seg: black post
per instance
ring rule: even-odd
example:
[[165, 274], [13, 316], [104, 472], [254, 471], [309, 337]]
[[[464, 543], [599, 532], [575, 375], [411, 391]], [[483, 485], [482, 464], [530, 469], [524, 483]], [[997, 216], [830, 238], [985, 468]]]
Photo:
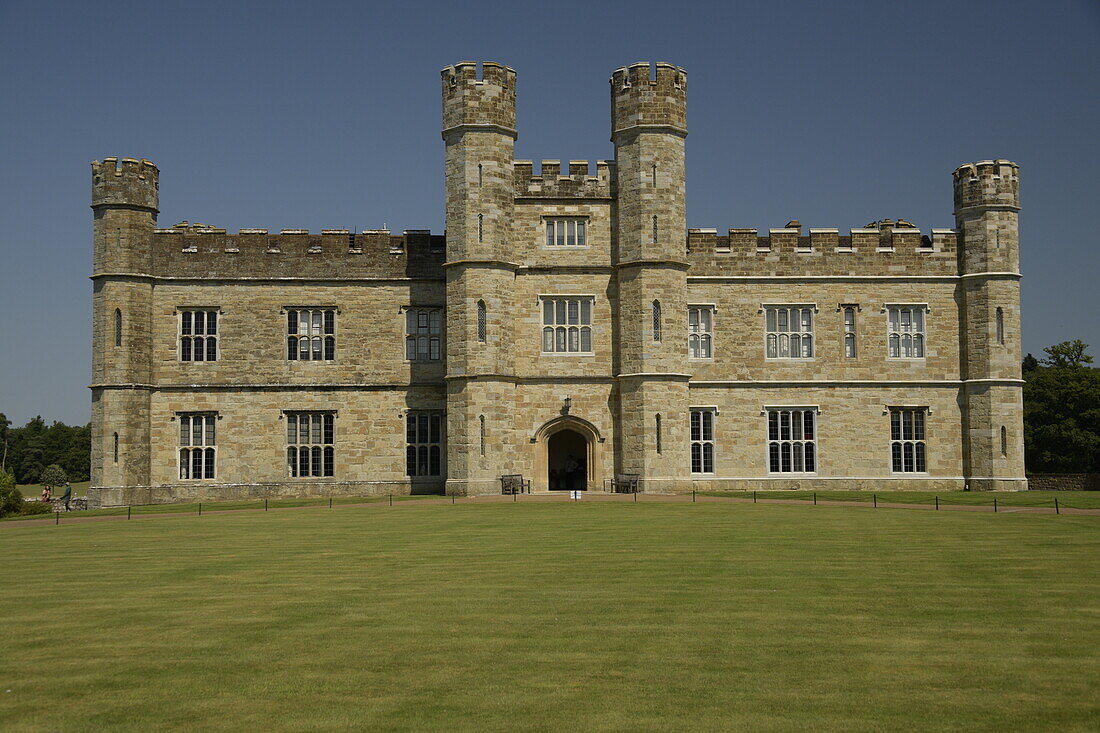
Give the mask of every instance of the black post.
[[817, 504], [817, 499], [816, 492], [814, 492], [813, 495], [813, 502], [816, 507]]
[[693, 488], [693, 504], [696, 500], [696, 492]]
[[637, 500], [637, 496], [638, 492], [635, 490], [633, 493], [634, 497], [633, 500], [636, 504]]
[[753, 503], [757, 503], [757, 493], [754, 489], [753, 496]]
[[130, 520], [131, 516], [131, 508], [129, 505], [127, 508], [127, 519]]
[[455, 494], [452, 494], [452, 503], [454, 506], [455, 502]]
[[391, 506], [391, 508], [393, 504], [392, 493], [390, 494], [388, 494], [389, 500], [389, 506]]
[[1054, 499], [1056, 514], [1060, 514], [1059, 506], [1057, 497], [1054, 498]]
[[265, 512], [268, 511], [268, 499], [265, 498]]
[[996, 513], [998, 510], [997, 498], [995, 496], [993, 500], [994, 512]]
[[877, 494], [873, 494], [873, 507], [876, 508], [877, 508]]
[[513, 492], [513, 502], [516, 503], [517, 499], [517, 492]]
[[329, 507], [330, 509], [333, 508], [333, 499], [331, 496], [329, 502]]
[[200, 517], [202, 512], [201, 507], [201, 502], [199, 502], [198, 505], [198, 514]]
[[935, 508], [938, 512], [939, 508], [938, 494], [935, 498]]
[[56, 516], [55, 525], [59, 525], [60, 511], [56, 512]]

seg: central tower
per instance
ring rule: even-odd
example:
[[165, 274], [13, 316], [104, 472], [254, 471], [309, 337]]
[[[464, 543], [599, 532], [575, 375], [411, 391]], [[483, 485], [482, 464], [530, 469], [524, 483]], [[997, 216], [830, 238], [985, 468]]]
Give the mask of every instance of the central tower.
[[649, 63], [638, 63], [616, 70], [611, 78], [612, 140], [615, 146], [617, 203], [614, 224], [614, 251], [619, 305], [618, 311], [619, 471], [641, 475], [643, 491], [684, 491], [683, 457], [688, 453], [687, 311], [685, 190], [686, 74], [682, 68], [657, 62], [653, 76]]

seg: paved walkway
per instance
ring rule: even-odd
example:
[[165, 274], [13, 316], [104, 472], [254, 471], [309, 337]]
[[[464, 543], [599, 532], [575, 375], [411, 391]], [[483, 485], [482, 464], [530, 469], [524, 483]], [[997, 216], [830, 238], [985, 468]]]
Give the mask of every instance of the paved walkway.
[[[587, 492], [580, 501], [584, 502], [653, 503], [693, 503], [765, 504], [811, 506], [822, 508], [837, 507], [873, 509], [908, 509], [937, 511], [935, 504], [918, 504], [878, 501], [876, 508], [871, 502], [850, 500], [823, 500], [815, 505], [811, 500], [771, 498], [695, 496], [688, 494], [667, 495], [659, 494], [643, 494], [629, 495], [600, 492]], [[360, 508], [390, 508], [428, 506], [451, 504], [532, 503], [567, 503], [573, 501], [567, 492], [557, 493], [538, 493], [512, 496], [498, 495], [453, 498], [443, 497], [396, 501], [391, 504], [385, 501], [336, 504], [331, 509]], [[38, 527], [129, 520], [126, 515], [85, 515], [81, 512], [72, 512], [46, 518], [0, 522], [0, 528]], [[1056, 514], [1055, 507], [1005, 506], [1000, 504], [995, 512], [1023, 514]], [[995, 513], [991, 496], [990, 505], [955, 505], [940, 503], [938, 511]], [[129, 521], [146, 520], [171, 517], [199, 517], [198, 511], [133, 514]], [[201, 515], [263, 513], [264, 508], [228, 509], [205, 508]], [[1100, 509], [1080, 509], [1061, 507], [1059, 513], [1065, 515], [1100, 516]], [[308, 509], [328, 509], [323, 504], [293, 507], [271, 507], [269, 511], [288, 511]]]

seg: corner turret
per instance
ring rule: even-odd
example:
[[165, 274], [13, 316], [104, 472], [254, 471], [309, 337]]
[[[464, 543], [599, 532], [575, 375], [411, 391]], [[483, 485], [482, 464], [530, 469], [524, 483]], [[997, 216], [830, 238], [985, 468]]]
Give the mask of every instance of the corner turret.
[[107, 157], [102, 161], [92, 161], [92, 208], [103, 206], [123, 206], [159, 212], [159, 169], [151, 161], [144, 159], [123, 158], [119, 168], [117, 157]]
[[515, 138], [516, 117], [515, 113], [516, 73], [512, 68], [493, 62], [482, 62], [482, 79], [477, 77], [477, 63], [470, 61], [464, 61], [445, 68], [441, 71], [443, 100], [443, 136], [455, 128], [466, 125], [495, 127]]
[[659, 62], [655, 64], [655, 78], [650, 79], [650, 63], [640, 62], [615, 70], [611, 78], [612, 120], [612, 142], [616, 142], [616, 133], [636, 127], [667, 127], [686, 135], [687, 131], [686, 104], [687, 76], [685, 69], [667, 63]]

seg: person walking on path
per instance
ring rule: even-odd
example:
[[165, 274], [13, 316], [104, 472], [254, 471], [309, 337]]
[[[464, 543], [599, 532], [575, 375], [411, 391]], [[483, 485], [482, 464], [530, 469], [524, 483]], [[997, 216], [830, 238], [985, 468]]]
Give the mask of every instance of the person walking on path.
[[70, 502], [72, 494], [72, 488], [70, 483], [66, 483], [65, 491], [63, 495], [62, 500], [64, 503], [65, 511], [67, 512], [71, 511], [70, 506]]

